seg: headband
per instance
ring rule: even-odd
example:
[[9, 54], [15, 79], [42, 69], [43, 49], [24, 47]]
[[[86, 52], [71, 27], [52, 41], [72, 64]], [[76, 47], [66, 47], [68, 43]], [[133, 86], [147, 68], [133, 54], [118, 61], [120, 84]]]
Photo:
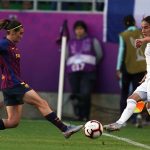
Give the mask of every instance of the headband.
[[18, 25], [20, 26], [17, 26], [11, 29], [10, 29], [6, 31], [14, 30], [20, 27], [22, 27], [22, 25]]

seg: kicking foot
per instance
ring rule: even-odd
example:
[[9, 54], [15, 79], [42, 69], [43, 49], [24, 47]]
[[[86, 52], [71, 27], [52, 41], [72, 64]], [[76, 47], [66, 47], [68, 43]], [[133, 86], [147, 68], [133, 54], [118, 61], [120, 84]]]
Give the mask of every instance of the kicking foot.
[[84, 126], [82, 125], [77, 126], [73, 125], [68, 126], [68, 129], [64, 132], [63, 133], [64, 137], [67, 138], [68, 138], [73, 134], [79, 131], [80, 131], [80, 129]]
[[120, 130], [120, 129], [123, 125], [116, 123], [111, 123], [113, 124], [104, 125], [103, 128], [108, 132], [116, 131]]

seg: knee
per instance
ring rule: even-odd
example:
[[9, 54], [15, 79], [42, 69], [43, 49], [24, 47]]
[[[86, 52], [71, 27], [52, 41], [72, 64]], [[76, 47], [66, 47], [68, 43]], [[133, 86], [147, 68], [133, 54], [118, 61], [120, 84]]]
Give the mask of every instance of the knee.
[[19, 124], [19, 122], [15, 122], [12, 124], [12, 128], [16, 128]]
[[19, 124], [19, 120], [15, 119], [8, 119], [5, 126], [7, 127], [5, 128], [16, 128]]
[[47, 101], [43, 99], [41, 102], [41, 105], [45, 107], [48, 107], [48, 102]]
[[41, 107], [45, 108], [48, 107], [48, 102], [46, 100], [42, 99], [37, 103], [37, 107]]
[[134, 93], [130, 96], [129, 96], [127, 100], [130, 99], [131, 99], [137, 102], [142, 99], [140, 97], [138, 94]]
[[31, 103], [30, 104], [34, 105], [36, 107], [40, 107], [47, 106], [48, 105], [47, 101], [41, 98], [36, 98], [38, 99], [32, 99]]

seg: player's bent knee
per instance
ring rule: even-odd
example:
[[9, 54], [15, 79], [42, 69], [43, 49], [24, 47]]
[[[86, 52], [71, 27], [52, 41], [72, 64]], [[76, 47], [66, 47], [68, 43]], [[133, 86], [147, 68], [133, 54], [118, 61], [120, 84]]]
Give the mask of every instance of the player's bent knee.
[[42, 99], [39, 101], [37, 101], [39, 102], [34, 105], [37, 107], [47, 108], [48, 106], [48, 102], [46, 100]]
[[14, 123], [12, 126], [12, 128], [16, 128], [19, 124], [20, 123]]
[[15, 128], [19, 125], [19, 121], [17, 120], [8, 120], [7, 124], [6, 125], [7, 128]]
[[48, 107], [48, 102], [46, 100], [42, 100], [42, 106], [44, 107]]
[[141, 99], [139, 95], [135, 93], [134, 93], [130, 96], [129, 96], [127, 100], [130, 99], [137, 101], [139, 101]]
[[19, 124], [19, 122], [17, 121], [13, 121], [11, 124], [11, 128], [16, 128]]

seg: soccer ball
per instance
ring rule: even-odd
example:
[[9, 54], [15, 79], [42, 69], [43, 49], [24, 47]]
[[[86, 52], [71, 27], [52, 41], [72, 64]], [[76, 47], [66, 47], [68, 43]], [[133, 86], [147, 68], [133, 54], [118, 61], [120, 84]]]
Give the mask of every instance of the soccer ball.
[[99, 121], [95, 120], [91, 120], [87, 122], [84, 126], [84, 134], [88, 137], [93, 139], [97, 138], [102, 135], [103, 131], [103, 127], [101, 123]]

